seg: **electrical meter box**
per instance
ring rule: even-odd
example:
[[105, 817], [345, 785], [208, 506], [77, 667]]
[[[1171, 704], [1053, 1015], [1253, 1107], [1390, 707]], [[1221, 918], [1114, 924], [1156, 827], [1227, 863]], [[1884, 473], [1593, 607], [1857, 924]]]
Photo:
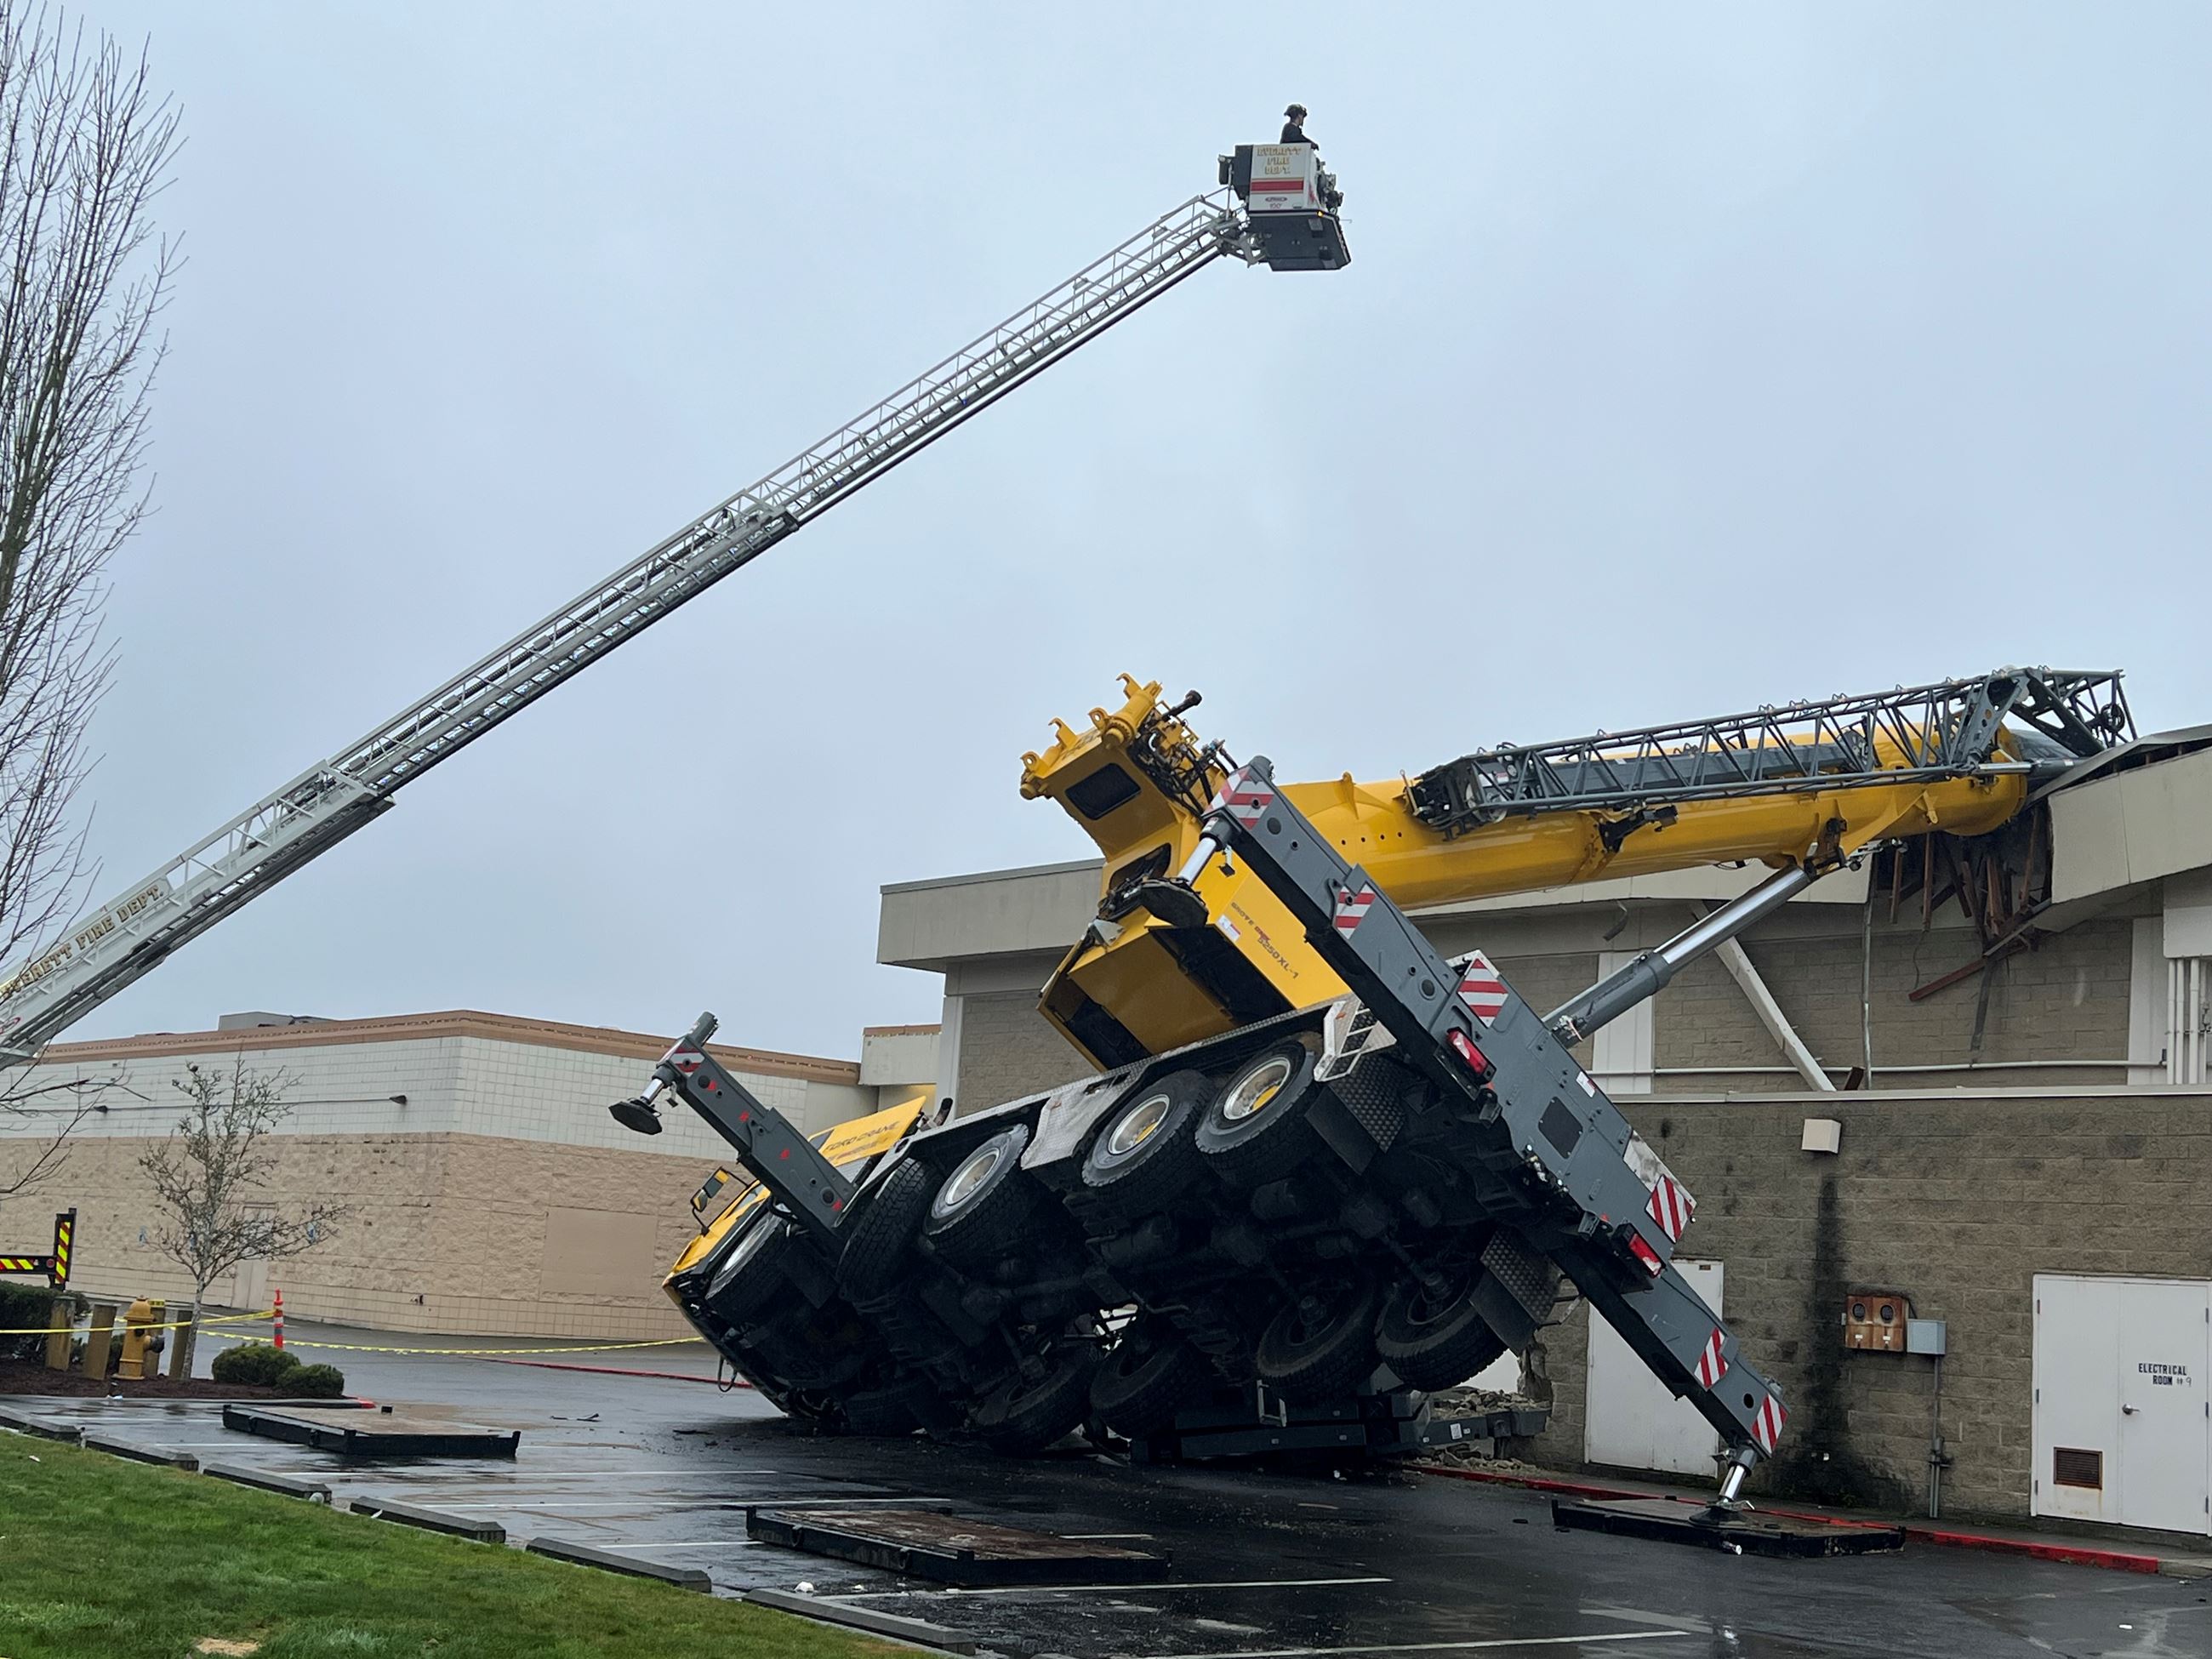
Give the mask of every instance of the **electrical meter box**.
[[1910, 1299], [1900, 1293], [1887, 1291], [1856, 1290], [1850, 1292], [1843, 1313], [1844, 1345], [1848, 1349], [1905, 1353], [1907, 1350], [1907, 1327], [1912, 1313]]

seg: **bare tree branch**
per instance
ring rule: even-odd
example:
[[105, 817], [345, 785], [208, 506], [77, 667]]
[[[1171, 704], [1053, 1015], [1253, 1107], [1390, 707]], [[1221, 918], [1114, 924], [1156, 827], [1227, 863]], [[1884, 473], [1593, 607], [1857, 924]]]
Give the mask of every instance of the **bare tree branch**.
[[195, 1308], [204, 1300], [209, 1286], [249, 1260], [278, 1261], [297, 1255], [331, 1237], [348, 1212], [344, 1206], [317, 1200], [295, 1213], [285, 1213], [256, 1198], [276, 1166], [275, 1154], [265, 1140], [291, 1114], [283, 1097], [290, 1081], [284, 1073], [254, 1073], [240, 1066], [228, 1072], [192, 1069], [173, 1085], [187, 1098], [187, 1110], [165, 1141], [143, 1156], [139, 1164], [150, 1179], [161, 1222], [153, 1232], [153, 1243], [193, 1279]]
[[[77, 799], [93, 763], [84, 744], [90, 718], [108, 684], [115, 657], [100, 627], [108, 566], [146, 513], [149, 396], [164, 345], [155, 329], [179, 264], [175, 244], [157, 236], [151, 213], [180, 144], [177, 111], [152, 88], [146, 58], [45, 6], [0, 0], [0, 962], [36, 963], [62, 937], [91, 877]], [[21, 1101], [21, 1073], [0, 1083], [0, 1133]], [[72, 1119], [33, 1165], [34, 1177], [52, 1173]]]
[[[143, 1099], [119, 1079], [79, 1077], [21, 1087], [0, 1103], [9, 1115], [26, 1121], [38, 1115], [57, 1120], [38, 1129], [27, 1154], [17, 1141], [11, 1146], [11, 1159], [0, 1175], [0, 1200], [24, 1194], [58, 1175], [66, 1164], [68, 1139], [90, 1115], [108, 1109], [106, 1095], [117, 1091]], [[55, 1096], [67, 1096], [60, 1104], [33, 1104]]]

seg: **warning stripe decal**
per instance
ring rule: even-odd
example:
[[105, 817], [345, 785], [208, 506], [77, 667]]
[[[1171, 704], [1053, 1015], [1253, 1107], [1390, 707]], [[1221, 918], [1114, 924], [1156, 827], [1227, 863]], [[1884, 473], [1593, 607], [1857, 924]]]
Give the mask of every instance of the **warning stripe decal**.
[[1670, 1241], [1679, 1242], [1695, 1210], [1695, 1198], [1669, 1174], [1661, 1173], [1651, 1189], [1647, 1210]]
[[1471, 1013], [1486, 1027], [1492, 1025], [1504, 1006], [1510, 993], [1492, 963], [1478, 951], [1469, 957], [1456, 992]]
[[1336, 929], [1344, 936], [1350, 937], [1364, 920], [1376, 901], [1376, 890], [1370, 884], [1364, 885], [1357, 893], [1347, 891], [1340, 892], [1336, 902], [1334, 920]]
[[1759, 1407], [1752, 1428], [1753, 1438], [1763, 1451], [1771, 1454], [1777, 1446], [1781, 1431], [1786, 1418], [1786, 1413], [1778, 1398], [1770, 1393]]
[[1238, 822], [1249, 829], [1275, 800], [1274, 792], [1252, 783], [1249, 769], [1241, 769], [1224, 783], [1215, 803]]
[[1722, 1329], [1715, 1328], [1697, 1361], [1696, 1372], [1700, 1385], [1710, 1390], [1717, 1384], [1729, 1368], [1723, 1352], [1723, 1340]]

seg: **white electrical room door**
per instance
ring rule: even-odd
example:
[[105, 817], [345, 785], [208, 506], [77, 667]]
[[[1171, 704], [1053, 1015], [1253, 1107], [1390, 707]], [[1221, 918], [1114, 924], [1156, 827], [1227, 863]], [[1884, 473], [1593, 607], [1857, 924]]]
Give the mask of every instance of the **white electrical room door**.
[[2115, 1287], [2120, 1304], [2119, 1426], [2124, 1524], [2203, 1534], [2212, 1529], [2212, 1490], [2207, 1487], [2212, 1472], [2212, 1429], [2206, 1417], [2208, 1342], [2212, 1340], [2212, 1297], [2203, 1285], [2136, 1282]]
[[2212, 1364], [2212, 1284], [2198, 1281], [2039, 1274], [2034, 1279], [2033, 1512], [2196, 1534], [2212, 1533], [2212, 1417], [2208, 1417], [2207, 1370]]
[[[1700, 1476], [1712, 1476], [1720, 1441], [1715, 1431], [1688, 1401], [1674, 1396], [1594, 1308], [1589, 1311], [1585, 1424], [1585, 1460], [1592, 1463]], [[1678, 1258], [1674, 1263], [1717, 1317], [1722, 1316], [1723, 1267], [1720, 1261], [1686, 1261]]]

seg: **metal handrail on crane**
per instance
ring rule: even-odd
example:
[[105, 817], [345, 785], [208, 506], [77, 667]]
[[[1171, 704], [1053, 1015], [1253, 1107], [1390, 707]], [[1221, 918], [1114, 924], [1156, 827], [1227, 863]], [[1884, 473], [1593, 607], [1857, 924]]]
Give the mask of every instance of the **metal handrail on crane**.
[[[1557, 811], [1632, 811], [1690, 801], [1989, 775], [2091, 757], [2134, 734], [2118, 672], [2018, 669], [1882, 692], [1764, 708], [1753, 712], [1527, 746], [1506, 745], [1464, 757], [1423, 773], [1407, 787], [1407, 801], [1414, 816], [1450, 837], [1512, 817]], [[2048, 741], [2048, 752], [2010, 757], [1994, 747], [2007, 726]]]
[[1194, 197], [1149, 224], [951, 356], [662, 541], [365, 735], [286, 784], [90, 913], [65, 937], [0, 983], [0, 1053], [27, 1055], [268, 887], [391, 808], [396, 791], [1137, 310], [1221, 258], [1273, 264], [1234, 191], [1224, 188]]

